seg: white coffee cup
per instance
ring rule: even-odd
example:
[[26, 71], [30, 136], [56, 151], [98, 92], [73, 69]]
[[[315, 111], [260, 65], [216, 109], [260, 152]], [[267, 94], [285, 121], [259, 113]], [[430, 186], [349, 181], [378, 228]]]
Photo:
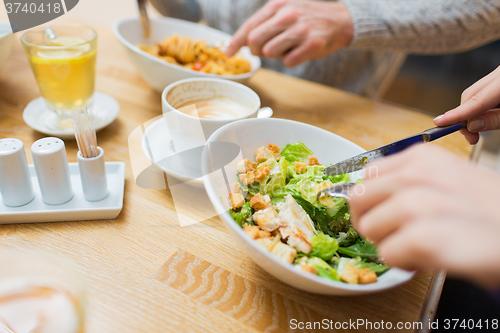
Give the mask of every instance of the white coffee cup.
[[[271, 117], [273, 113], [271, 109], [267, 107], [261, 108], [260, 98], [253, 90], [242, 84], [227, 80], [215, 78], [190, 78], [188, 79], [176, 81], [165, 88], [162, 94], [162, 106], [164, 117], [171, 135], [175, 151], [180, 152], [184, 151], [205, 145], [207, 140], [216, 130], [225, 125], [232, 122], [249, 118], [267, 118]], [[238, 118], [206, 119], [193, 116], [178, 110], [179, 106], [184, 106], [201, 99], [210, 99], [216, 97], [227, 97], [247, 107], [250, 111]]]

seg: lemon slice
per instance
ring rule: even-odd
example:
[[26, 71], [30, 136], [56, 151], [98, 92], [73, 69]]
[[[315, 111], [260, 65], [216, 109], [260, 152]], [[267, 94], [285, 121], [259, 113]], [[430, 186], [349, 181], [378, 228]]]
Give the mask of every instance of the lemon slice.
[[81, 56], [83, 52], [81, 50], [75, 49], [72, 49], [68, 50], [50, 50], [38, 51], [37, 54], [40, 58], [49, 59], [64, 59], [75, 58]]
[[[59, 37], [50, 41], [51, 46], [66, 46], [70, 48], [63, 50], [48, 50], [38, 51], [37, 54], [39, 57], [47, 59], [64, 59], [73, 58], [77, 57], [81, 55], [85, 52], [89, 51], [90, 47], [90, 44], [78, 45], [86, 42], [84, 39], [72, 37]], [[70, 46], [75, 45], [74, 48]]]

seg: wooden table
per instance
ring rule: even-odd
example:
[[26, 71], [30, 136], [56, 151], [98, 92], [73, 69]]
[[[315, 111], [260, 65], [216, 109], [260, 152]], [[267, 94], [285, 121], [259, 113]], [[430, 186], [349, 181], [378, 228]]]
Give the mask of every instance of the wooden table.
[[[97, 28], [99, 35], [97, 90], [110, 94], [120, 102], [121, 110], [118, 119], [98, 134], [99, 145], [105, 150], [107, 161], [123, 161], [127, 163], [124, 208], [116, 220], [8, 225], [0, 226], [0, 254], [7, 249], [51, 250], [70, 258], [78, 263], [89, 284], [89, 293], [86, 332], [258, 332], [289, 331], [289, 320], [318, 321], [325, 319], [340, 321], [363, 319], [371, 321], [414, 322], [435, 310], [442, 282], [434, 284], [436, 275], [429, 271], [420, 273], [409, 283], [388, 291], [372, 295], [352, 297], [330, 297], [306, 293], [287, 286], [269, 275], [250, 260], [231, 238], [217, 217], [185, 228], [179, 225], [169, 190], [150, 190], [141, 188], [134, 183], [127, 143], [128, 136], [137, 126], [161, 114], [160, 94], [152, 90], [141, 78], [110, 31], [108, 21], [108, 28]], [[334, 89], [261, 69], [251, 80], [250, 86], [261, 96], [264, 105], [272, 107], [277, 118], [286, 118], [313, 124], [342, 136], [368, 150], [433, 126], [431, 118], [427, 115], [400, 107], [366, 99]], [[29, 128], [22, 119], [23, 108], [40, 94], [18, 39], [7, 64], [0, 74], [0, 138], [14, 137], [24, 142], [30, 164], [29, 146], [43, 136]], [[459, 134], [440, 140], [439, 144], [463, 156], [469, 155], [469, 148]], [[77, 148], [75, 142], [66, 141], [69, 160], [75, 163]]]

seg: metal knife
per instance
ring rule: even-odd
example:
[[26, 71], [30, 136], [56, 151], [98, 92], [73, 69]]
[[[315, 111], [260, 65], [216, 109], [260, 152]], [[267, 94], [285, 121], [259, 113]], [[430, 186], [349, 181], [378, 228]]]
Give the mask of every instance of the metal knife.
[[332, 176], [348, 173], [360, 170], [368, 163], [378, 158], [399, 152], [417, 143], [426, 143], [440, 138], [444, 136], [455, 132], [463, 128], [467, 128], [462, 123], [448, 126], [431, 128], [421, 133], [386, 145], [358, 155], [347, 159], [338, 163], [325, 168], [325, 174]]

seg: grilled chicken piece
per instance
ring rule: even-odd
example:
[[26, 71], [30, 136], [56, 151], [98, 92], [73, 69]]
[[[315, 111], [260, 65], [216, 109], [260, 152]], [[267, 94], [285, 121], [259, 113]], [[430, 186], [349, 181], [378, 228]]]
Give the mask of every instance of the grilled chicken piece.
[[282, 226], [286, 224], [278, 217], [278, 215], [272, 206], [267, 208], [263, 209], [256, 212], [252, 215], [253, 220], [262, 230], [266, 231], [271, 232]]
[[282, 237], [287, 239], [288, 244], [301, 252], [307, 254], [312, 250], [312, 246], [310, 243], [310, 239], [314, 234], [311, 224], [310, 218], [305, 211], [295, 200], [290, 194], [285, 197], [285, 202], [278, 205], [279, 212], [278, 217], [285, 222], [285, 225], [279, 228]]

